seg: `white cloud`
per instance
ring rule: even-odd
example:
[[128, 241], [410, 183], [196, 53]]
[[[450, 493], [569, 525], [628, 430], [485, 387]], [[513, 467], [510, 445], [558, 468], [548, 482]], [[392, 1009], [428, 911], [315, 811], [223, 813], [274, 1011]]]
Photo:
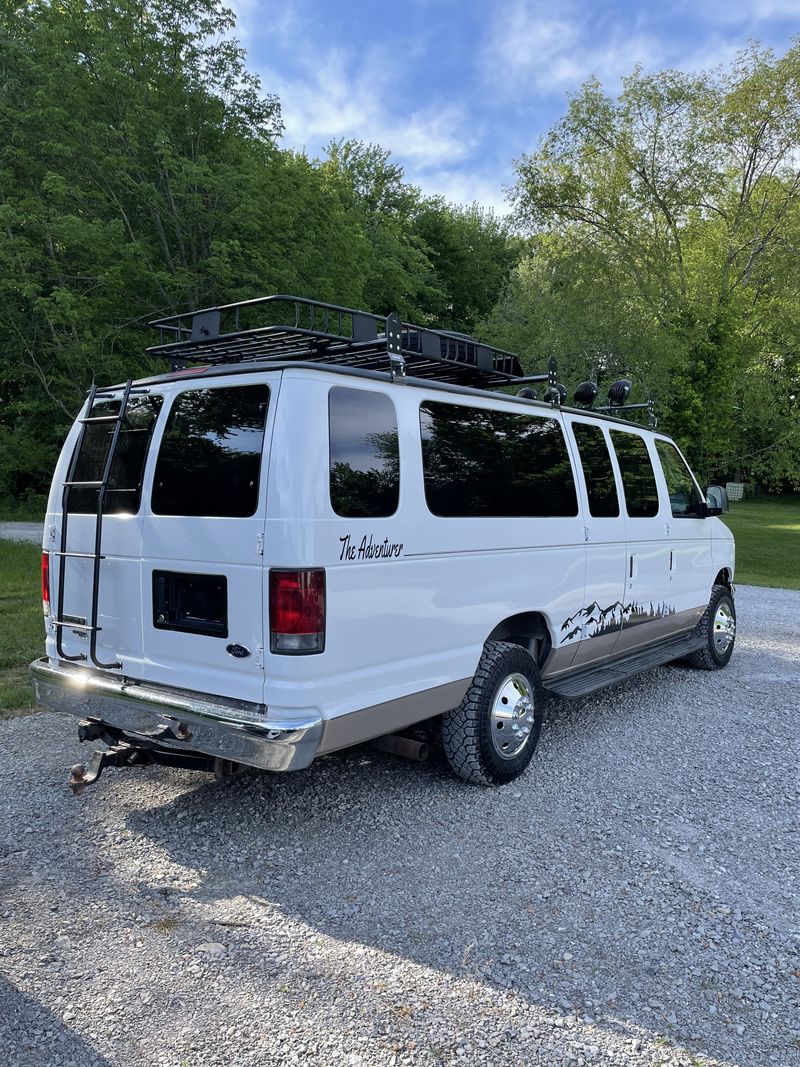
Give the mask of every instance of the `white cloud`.
[[271, 42], [283, 46], [303, 38], [301, 34], [309, 32], [310, 16], [302, 0], [286, 0], [282, 3], [274, 3], [267, 0], [226, 0], [225, 5], [233, 10], [236, 16], [236, 35], [245, 46], [251, 44], [261, 27], [268, 25]]
[[490, 208], [499, 216], [509, 214], [510, 208], [505, 196], [504, 186], [512, 183], [513, 175], [509, 167], [507, 171], [499, 171], [495, 174], [478, 173], [468, 168], [463, 170], [443, 169], [425, 172], [419, 179], [410, 173], [409, 178], [420, 186], [424, 193], [432, 196], [439, 195], [452, 203], [470, 205], [476, 202], [486, 208]]
[[300, 72], [288, 78], [268, 69], [260, 70], [264, 87], [279, 94], [285, 128], [284, 143], [314, 153], [333, 138], [350, 137], [378, 144], [392, 152], [395, 157], [418, 171], [465, 159], [475, 148], [478, 138], [477, 125], [459, 104], [437, 102], [407, 111], [397, 108], [399, 72], [388, 47], [376, 46], [357, 56], [342, 48], [331, 48], [302, 64]]
[[493, 86], [513, 96], [526, 89], [545, 95], [575, 88], [593, 74], [605, 83], [615, 84], [638, 63], [647, 68], [658, 66], [664, 59], [664, 48], [660, 38], [639, 28], [607, 23], [602, 33], [589, 19], [590, 8], [569, 2], [561, 5], [558, 14], [546, 0], [511, 0], [495, 9], [483, 54], [483, 74]]

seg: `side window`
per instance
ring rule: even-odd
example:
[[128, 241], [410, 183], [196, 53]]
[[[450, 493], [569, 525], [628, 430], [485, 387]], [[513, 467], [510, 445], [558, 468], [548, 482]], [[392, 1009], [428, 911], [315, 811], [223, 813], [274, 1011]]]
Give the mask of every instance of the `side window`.
[[445, 517], [557, 517], [578, 515], [578, 506], [572, 469], [561, 425], [554, 419], [434, 402], [424, 402], [420, 409], [425, 494], [429, 510], [435, 515]]
[[[163, 400], [162, 396], [146, 394], [129, 397], [125, 421], [121, 427], [103, 505], [104, 514], [136, 514], [140, 507], [143, 472], [152, 434]], [[115, 426], [113, 420], [86, 424], [79, 451], [74, 458], [69, 481], [98, 481], [102, 478]], [[97, 513], [98, 489], [77, 487], [68, 489], [66, 505], [68, 513]], [[119, 414], [121, 400], [95, 401], [88, 418], [109, 419]]]
[[609, 451], [603, 431], [599, 426], [585, 423], [573, 422], [572, 428], [579, 451], [584, 478], [587, 490], [590, 514], [594, 517], [618, 517], [620, 513], [619, 502], [614, 474]]
[[330, 389], [329, 400], [330, 495], [332, 508], [341, 517], [388, 517], [396, 512], [399, 502], [399, 451], [397, 417], [393, 402], [385, 393], [340, 387]]
[[622, 431], [612, 430], [611, 435], [621, 472], [627, 512], [630, 517], [652, 517], [658, 514], [659, 506], [657, 489], [654, 472], [645, 441], [638, 435]]
[[255, 514], [258, 504], [259, 477], [269, 394], [268, 386], [262, 384], [233, 387], [187, 390], [176, 397], [169, 413], [157, 460], [152, 495], [152, 509], [155, 514], [180, 516], [245, 517]]
[[663, 440], [656, 440], [656, 449], [661, 462], [667, 486], [673, 517], [697, 517], [702, 515], [702, 498], [685, 462], [673, 444]]

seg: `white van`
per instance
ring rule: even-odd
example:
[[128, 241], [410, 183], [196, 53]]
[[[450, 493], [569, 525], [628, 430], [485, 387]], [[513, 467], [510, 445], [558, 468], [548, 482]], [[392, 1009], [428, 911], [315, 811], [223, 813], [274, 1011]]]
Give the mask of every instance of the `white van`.
[[[439, 717], [444, 749], [454, 771], [468, 781], [499, 785], [524, 771], [537, 743], [545, 694], [576, 698], [679, 657], [704, 670], [724, 667], [732, 655], [735, 633], [733, 538], [717, 515], [728, 507], [722, 488], [703, 493], [669, 436], [626, 420], [629, 383], [614, 383], [609, 406], [594, 408], [596, 386], [584, 382], [570, 408], [553, 369], [525, 379], [517, 358], [464, 337], [296, 297], [269, 297], [159, 321], [162, 341], [150, 354], [173, 359], [173, 372], [93, 391], [68, 437], [54, 475], [44, 533], [43, 584], [47, 655], [31, 664], [38, 702], [80, 717], [80, 739], [104, 741], [89, 767], [73, 767], [72, 786], [77, 792], [109, 765], [157, 762], [229, 772], [246, 765], [277, 771], [305, 768], [317, 757]], [[543, 400], [530, 398], [535, 381], [548, 385]], [[522, 396], [498, 390], [523, 385]]]

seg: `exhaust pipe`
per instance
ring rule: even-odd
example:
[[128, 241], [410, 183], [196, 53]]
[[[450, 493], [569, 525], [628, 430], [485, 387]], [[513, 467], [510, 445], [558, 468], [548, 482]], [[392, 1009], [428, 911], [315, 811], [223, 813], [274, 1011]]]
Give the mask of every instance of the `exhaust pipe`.
[[372, 745], [377, 750], [412, 760], [423, 762], [427, 760], [429, 753], [429, 745], [425, 742], [395, 734], [388, 734], [373, 740]]

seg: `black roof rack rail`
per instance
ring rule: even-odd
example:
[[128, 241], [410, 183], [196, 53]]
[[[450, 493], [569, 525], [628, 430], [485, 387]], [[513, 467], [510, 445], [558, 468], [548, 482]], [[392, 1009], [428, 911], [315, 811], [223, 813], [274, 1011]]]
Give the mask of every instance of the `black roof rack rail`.
[[147, 349], [148, 356], [170, 359], [174, 369], [191, 363], [214, 364], [234, 362], [293, 359], [379, 370], [390, 370], [394, 378], [402, 380], [406, 375], [459, 384], [496, 387], [537, 382], [555, 383], [555, 364], [544, 374], [525, 376], [518, 356], [459, 333], [432, 329], [401, 321], [397, 315], [386, 316], [300, 297], [278, 294], [169, 316], [154, 320], [148, 325], [159, 330], [159, 343]]
[[[390, 372], [393, 379], [402, 383], [408, 376], [488, 390], [548, 383], [541, 399], [555, 408], [567, 402], [567, 389], [558, 382], [556, 360], [551, 356], [545, 373], [525, 375], [518, 356], [458, 332], [433, 329], [402, 321], [397, 314], [383, 315], [292, 295], [276, 294], [163, 317], [148, 324], [159, 331], [159, 344], [147, 348], [147, 355], [170, 360], [173, 371], [197, 363], [212, 366], [231, 363], [281, 361], [298, 361]], [[632, 382], [622, 379], [609, 388], [608, 404], [593, 408], [597, 392], [596, 382], [583, 382], [575, 392], [575, 402], [580, 409], [615, 416], [646, 410], [650, 426], [655, 426], [654, 403], [626, 403]], [[539, 396], [533, 389], [521, 389], [518, 395], [535, 400]]]

